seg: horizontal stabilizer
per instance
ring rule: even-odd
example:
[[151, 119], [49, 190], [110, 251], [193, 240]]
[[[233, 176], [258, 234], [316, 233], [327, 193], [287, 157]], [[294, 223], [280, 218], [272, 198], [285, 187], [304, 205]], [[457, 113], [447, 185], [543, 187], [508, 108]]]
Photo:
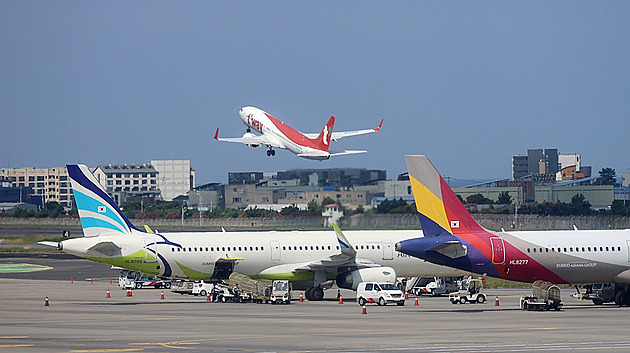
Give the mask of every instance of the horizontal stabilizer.
[[58, 242], [46, 241], [39, 241], [38, 244], [49, 246], [57, 248], [59, 245], [59, 243]]
[[346, 150], [344, 151], [335, 151], [330, 153], [330, 156], [338, 156], [345, 155], [358, 154], [367, 153], [367, 150]]
[[467, 247], [462, 244], [458, 241], [451, 241], [440, 244], [428, 250], [437, 252], [452, 259], [460, 258], [467, 255]]
[[103, 255], [109, 257], [122, 256], [121, 247], [120, 247], [112, 242], [101, 242], [93, 246], [88, 249], [87, 250], [86, 254], [92, 254], [97, 253], [101, 256]]

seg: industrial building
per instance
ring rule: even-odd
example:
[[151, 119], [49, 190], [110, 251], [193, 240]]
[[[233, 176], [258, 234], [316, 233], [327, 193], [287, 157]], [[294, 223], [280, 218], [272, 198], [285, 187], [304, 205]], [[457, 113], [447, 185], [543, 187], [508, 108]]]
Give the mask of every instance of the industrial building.
[[68, 176], [67, 169], [63, 167], [43, 168], [25, 167], [23, 168], [2, 168], [0, 171], [0, 177], [3, 177], [11, 183], [14, 187], [31, 188], [34, 195], [41, 197], [43, 204], [50, 202], [57, 202], [66, 208], [71, 208], [73, 203], [72, 191]]

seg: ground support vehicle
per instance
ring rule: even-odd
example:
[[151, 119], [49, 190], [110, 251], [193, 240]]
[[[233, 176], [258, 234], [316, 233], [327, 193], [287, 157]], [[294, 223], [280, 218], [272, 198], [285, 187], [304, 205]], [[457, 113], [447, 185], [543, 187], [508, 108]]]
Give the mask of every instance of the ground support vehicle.
[[368, 303], [375, 303], [382, 306], [395, 303], [400, 306], [405, 305], [405, 298], [403, 293], [394, 283], [360, 282], [357, 288], [357, 303], [362, 306]]
[[583, 286], [587, 290], [583, 293], [576, 287], [578, 293], [574, 296], [581, 300], [591, 300], [596, 305], [601, 305], [605, 303], [612, 302], [618, 305], [623, 305], [627, 303], [629, 298], [627, 294], [629, 285], [625, 284], [611, 283], [595, 283]]
[[458, 291], [449, 294], [449, 299], [452, 304], [479, 303], [484, 303], [486, 300], [486, 296], [483, 289], [484, 281], [483, 279], [476, 279], [468, 278], [461, 281], [461, 284]]
[[532, 286], [533, 288], [533, 296], [524, 296], [520, 298], [520, 307], [525, 310], [531, 311], [532, 310], [560, 310], [563, 305], [560, 294], [560, 288], [548, 282], [540, 280], [536, 280]]
[[233, 291], [236, 286], [238, 286], [242, 301], [248, 301], [250, 300], [257, 303], [273, 303], [271, 304], [282, 303], [289, 304], [291, 300], [291, 287], [289, 281], [283, 280], [276, 280], [272, 282], [254, 280], [247, 276], [237, 273], [232, 273], [229, 278], [229, 284]]
[[158, 289], [160, 288], [164, 288], [168, 289], [171, 288], [171, 280], [163, 280], [156, 277], [150, 276], [145, 275], [140, 272], [127, 270], [122, 270], [119, 279], [119, 286], [124, 290], [129, 289], [154, 288]]
[[407, 281], [407, 291], [413, 295], [429, 295], [438, 296], [454, 292], [459, 290], [459, 284], [463, 278], [460, 277], [413, 277]]
[[171, 290], [173, 292], [181, 294], [181, 295], [186, 294], [193, 294], [193, 292], [194, 282], [190, 281], [181, 280], [177, 280], [172, 283]]

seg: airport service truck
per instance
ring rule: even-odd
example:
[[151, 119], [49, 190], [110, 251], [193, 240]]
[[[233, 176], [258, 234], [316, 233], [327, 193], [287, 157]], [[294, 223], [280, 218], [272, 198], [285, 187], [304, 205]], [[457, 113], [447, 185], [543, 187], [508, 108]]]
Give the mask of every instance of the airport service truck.
[[462, 277], [412, 277], [407, 282], [407, 291], [414, 295], [427, 295], [438, 296], [460, 290], [458, 282], [461, 283]]
[[283, 280], [275, 280], [271, 282], [254, 280], [247, 276], [233, 272], [229, 278], [230, 287], [234, 288], [237, 284], [243, 300], [250, 300], [256, 303], [287, 304], [291, 304], [291, 287], [289, 281]]
[[587, 290], [582, 294], [576, 285], [577, 294], [573, 296], [583, 300], [591, 300], [596, 305], [601, 305], [605, 303], [612, 302], [618, 305], [622, 305], [626, 300], [625, 295], [626, 297], [630, 285], [626, 284], [610, 283], [595, 283], [583, 286]]
[[557, 286], [545, 281], [537, 280], [532, 284], [533, 296], [524, 296], [520, 298], [520, 307], [524, 310], [532, 311], [533, 310], [560, 310], [563, 305], [561, 298], [560, 288]]

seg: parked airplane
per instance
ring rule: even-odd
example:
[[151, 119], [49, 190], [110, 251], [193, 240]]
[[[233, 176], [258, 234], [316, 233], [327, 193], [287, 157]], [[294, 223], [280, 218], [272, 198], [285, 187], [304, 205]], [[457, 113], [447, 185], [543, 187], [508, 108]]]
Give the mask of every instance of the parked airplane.
[[[262, 110], [255, 107], [244, 107], [239, 112], [240, 118], [247, 127], [246, 133], [241, 138], [218, 138], [219, 128], [217, 128], [214, 138], [219, 141], [242, 143], [252, 147], [258, 147], [264, 145], [268, 147], [267, 156], [275, 155], [274, 148], [286, 149], [300, 157], [315, 160], [326, 160], [333, 156], [363, 153], [368, 151], [359, 150], [329, 151], [330, 140], [336, 141], [344, 137], [366, 134], [379, 131], [383, 122], [383, 118], [377, 128], [351, 131], [333, 132], [335, 117], [332, 115], [320, 133], [302, 133], [296, 130]], [[255, 135], [250, 130], [253, 129], [263, 135]]]
[[358, 282], [395, 280], [396, 276], [462, 276], [464, 272], [443, 266], [436, 265], [394, 251], [394, 242], [417, 236], [422, 232], [412, 230], [390, 231], [349, 231], [344, 235], [336, 226], [334, 231], [266, 232], [154, 233], [136, 228], [124, 215], [85, 165], [67, 165], [76, 203], [85, 237], [65, 240], [58, 243], [41, 242], [46, 245], [56, 246], [61, 250], [92, 260], [163, 277], [186, 279], [197, 279], [226, 278], [234, 271], [256, 278], [292, 280], [296, 289], [306, 289], [307, 299], [322, 300], [325, 282], [334, 279], [340, 288], [356, 289]]
[[431, 163], [426, 156], [405, 156], [410, 180], [425, 237], [400, 241], [396, 245], [397, 251], [432, 262], [487, 276], [523, 282], [542, 280], [558, 284], [605, 283], [620, 283], [615, 302], [620, 305], [629, 303], [630, 275], [630, 230], [582, 230], [494, 232], [483, 228], [475, 221]]

